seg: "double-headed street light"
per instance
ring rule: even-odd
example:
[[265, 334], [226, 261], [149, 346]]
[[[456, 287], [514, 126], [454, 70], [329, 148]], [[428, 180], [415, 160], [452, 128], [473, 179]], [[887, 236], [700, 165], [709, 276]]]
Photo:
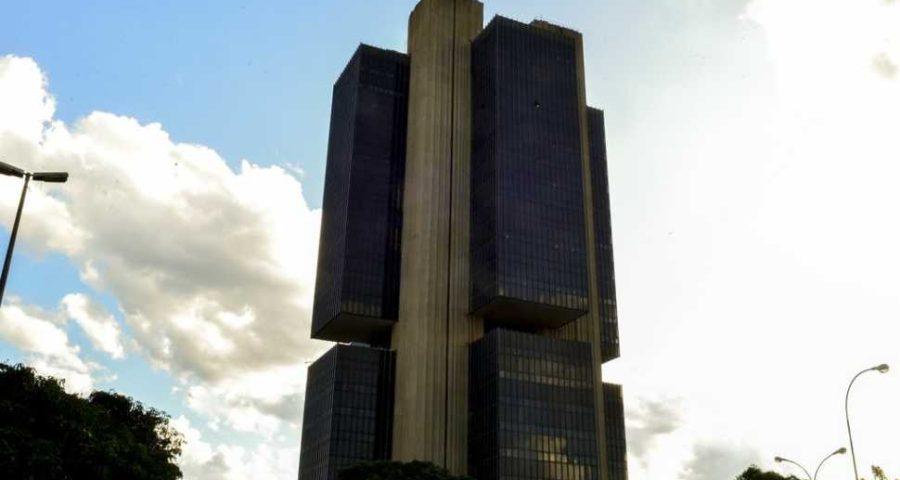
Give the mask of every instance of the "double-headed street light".
[[797, 466], [803, 470], [809, 480], [816, 480], [818, 475], [819, 471], [824, 463], [829, 459], [834, 456], [846, 453], [847, 449], [842, 447], [827, 456], [821, 461], [816, 470], [813, 476], [810, 476], [809, 472], [800, 464], [792, 460], [781, 457], [775, 457], [775, 462], [779, 463], [783, 462], [790, 463]]
[[851, 381], [847, 389], [845, 397], [845, 414], [849, 441], [852, 460], [854, 469], [855, 479], [859, 480], [852, 435], [849, 416], [849, 396], [851, 388], [858, 377], [865, 373], [876, 371], [883, 374], [889, 372], [889, 365], [885, 364], [882, 364], [877, 366], [866, 369], [856, 374]]
[[64, 172], [27, 172], [15, 166], [0, 161], [0, 174], [25, 179], [20, 199], [7, 250], [0, 280], [0, 304], [2, 304], [3, 294], [4, 294], [13, 252], [28, 185], [30, 180], [52, 183], [63, 183], [67, 181], [68, 177], [68, 173]]

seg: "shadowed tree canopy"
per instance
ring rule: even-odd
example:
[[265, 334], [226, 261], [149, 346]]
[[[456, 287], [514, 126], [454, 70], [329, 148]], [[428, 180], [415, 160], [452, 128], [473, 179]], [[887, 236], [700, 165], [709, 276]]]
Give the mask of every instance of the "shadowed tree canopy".
[[54, 479], [63, 480], [100, 479], [166, 480], [183, 478], [175, 461], [181, 451], [182, 437], [169, 425], [169, 417], [163, 412], [147, 408], [128, 397], [114, 393], [97, 391], [85, 398], [65, 392], [59, 380], [39, 376], [26, 366], [0, 364], [0, 478], [31, 480]]
[[[755, 466], [751, 466], [734, 480], [800, 480], [793, 475], [786, 477], [774, 472], [769, 471], [764, 472]], [[874, 480], [890, 480], [884, 472], [879, 466], [872, 466], [872, 471]]]
[[362, 463], [341, 471], [338, 475], [338, 480], [473, 480], [469, 477], [463, 476], [453, 476], [446, 470], [431, 463], [419, 461], [415, 461], [406, 463], [402, 462], [383, 461]]
[[755, 466], [751, 466], [734, 480], [799, 480], [798, 478], [792, 475], [786, 477], [771, 471], [763, 471]]

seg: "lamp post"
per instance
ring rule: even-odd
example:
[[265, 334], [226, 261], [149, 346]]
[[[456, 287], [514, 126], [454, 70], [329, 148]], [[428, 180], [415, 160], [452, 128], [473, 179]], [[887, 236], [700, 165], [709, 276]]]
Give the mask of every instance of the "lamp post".
[[68, 173], [64, 172], [27, 172], [15, 166], [0, 161], [0, 174], [20, 178], [24, 178], [24, 182], [20, 199], [8, 246], [0, 279], [0, 305], [2, 305], [2, 301], [7, 281], [18, 229], [29, 182], [32, 180], [51, 183], [63, 183], [67, 181], [68, 177]]
[[845, 415], [851, 454], [854, 470], [855, 479], [859, 480], [851, 429], [849, 415], [849, 396], [851, 388], [858, 377], [867, 372], [876, 371], [883, 374], [889, 372], [889, 365], [885, 364], [883, 364], [866, 369], [856, 374], [851, 381], [847, 389], [845, 397]]
[[846, 453], [847, 449], [842, 447], [835, 451], [824, 458], [820, 463], [815, 471], [814, 475], [810, 476], [809, 472], [801, 465], [796, 462], [786, 458], [776, 456], [774, 460], [777, 463], [785, 462], [790, 463], [797, 466], [802, 469], [807, 476], [809, 480], [816, 480], [820, 469], [825, 462], [832, 457], [837, 455]]
[[803, 470], [809, 480], [813, 480], [813, 478], [805, 468], [800, 464], [792, 460], [785, 458], [776, 456], [774, 460], [778, 463], [784, 462], [793, 464]]
[[845, 454], [848, 450], [844, 447], [841, 447], [823, 459], [818, 466], [813, 476], [813, 480], [816, 480], [819, 471], [824, 463], [833, 456]]

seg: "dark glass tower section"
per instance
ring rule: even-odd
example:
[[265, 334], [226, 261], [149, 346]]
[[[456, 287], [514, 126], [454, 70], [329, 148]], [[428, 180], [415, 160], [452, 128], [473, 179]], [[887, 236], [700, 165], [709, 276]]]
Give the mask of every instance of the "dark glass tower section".
[[337, 345], [309, 367], [304, 414], [299, 479], [304, 480], [333, 480], [340, 470], [364, 461], [385, 460], [390, 458], [394, 379], [394, 353], [387, 350], [357, 346]]
[[600, 316], [602, 323], [602, 361], [606, 362], [619, 357], [620, 354], [614, 265], [612, 241], [611, 214], [606, 151], [604, 116], [602, 110], [587, 108], [588, 118], [591, 175], [595, 237], [595, 254], [598, 285]]
[[498, 324], [519, 328], [553, 328], [561, 326], [585, 314], [588, 308], [588, 284], [579, 99], [576, 43], [572, 38], [554, 31], [496, 17], [472, 45], [473, 135], [471, 179], [471, 310], [477, 315]]
[[497, 16], [483, 29], [483, 4], [477, 0], [419, 0], [409, 19], [408, 55], [361, 45], [334, 86], [311, 337], [340, 343], [309, 367], [299, 472], [301, 480], [334, 480], [339, 470], [360, 462], [385, 459], [428, 461], [480, 480], [628, 480], [621, 387], [603, 383], [602, 364], [620, 356], [603, 111], [587, 107], [583, 39], [581, 33], [542, 21], [526, 24]]
[[323, 204], [323, 212], [312, 326], [312, 338], [348, 342], [383, 343], [388, 340], [391, 325], [397, 320], [399, 280], [402, 192], [404, 175], [409, 79], [409, 59], [405, 54], [361, 45], [334, 86], [331, 124]]
[[626, 444], [623, 400], [622, 387], [619, 385], [604, 383], [604, 407], [607, 449], [607, 468], [609, 480], [627, 480], [627, 467]]
[[470, 397], [469, 454], [469, 473], [478, 479], [595, 480], [600, 478], [597, 444], [591, 347], [588, 343], [555, 339], [545, 336], [495, 329], [470, 347], [469, 393]]

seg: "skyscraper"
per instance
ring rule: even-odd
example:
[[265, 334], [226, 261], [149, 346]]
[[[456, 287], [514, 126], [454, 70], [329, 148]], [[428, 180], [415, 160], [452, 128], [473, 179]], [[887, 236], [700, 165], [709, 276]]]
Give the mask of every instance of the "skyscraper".
[[582, 41], [580, 33], [544, 22], [525, 24], [498, 16], [484, 28], [482, 3], [472, 0], [421, 0], [410, 16], [407, 55], [362, 45], [335, 84], [312, 337], [342, 343], [310, 366], [301, 452], [302, 480], [332, 479], [339, 469], [358, 461], [385, 459], [430, 461], [481, 480], [506, 478], [624, 480], [626, 476], [621, 387], [602, 383], [601, 365], [619, 355], [603, 113], [586, 106]]

